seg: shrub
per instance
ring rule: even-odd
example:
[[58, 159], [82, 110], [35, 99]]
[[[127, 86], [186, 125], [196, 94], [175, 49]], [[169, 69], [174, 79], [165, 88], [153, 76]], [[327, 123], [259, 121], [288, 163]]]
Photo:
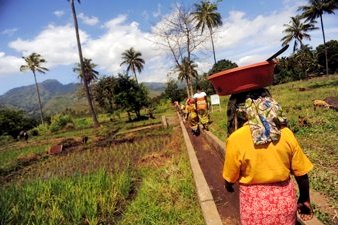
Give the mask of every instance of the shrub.
[[73, 124], [74, 126], [74, 123], [70, 115], [56, 114], [51, 119], [51, 123], [49, 129], [51, 132], [55, 132], [60, 130], [66, 127], [67, 124]]
[[40, 124], [35, 128], [39, 136], [40, 135], [44, 135], [49, 134], [49, 126], [46, 124]]
[[83, 128], [87, 128], [91, 126], [91, 122], [90, 118], [78, 118], [77, 120], [76, 118], [74, 122], [75, 126], [76, 127], [79, 129]]
[[0, 138], [0, 145], [4, 145], [9, 143], [14, 142], [15, 139], [11, 136], [9, 135], [1, 135]]
[[29, 133], [31, 136], [39, 136], [39, 132], [37, 128], [34, 128], [30, 130]]

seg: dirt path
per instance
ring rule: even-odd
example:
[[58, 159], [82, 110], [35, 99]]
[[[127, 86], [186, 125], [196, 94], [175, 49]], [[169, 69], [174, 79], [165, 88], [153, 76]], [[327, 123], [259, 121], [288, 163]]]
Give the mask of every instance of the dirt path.
[[239, 215], [238, 188], [236, 185], [234, 193], [228, 193], [224, 188], [222, 175], [223, 161], [217, 153], [215, 149], [208, 144], [203, 135], [197, 137], [192, 135], [189, 128], [186, 126], [189, 136], [189, 137], [196, 152], [197, 157], [206, 180], [209, 186], [215, 202], [219, 213], [222, 220], [223, 224], [240, 224], [239, 219]]

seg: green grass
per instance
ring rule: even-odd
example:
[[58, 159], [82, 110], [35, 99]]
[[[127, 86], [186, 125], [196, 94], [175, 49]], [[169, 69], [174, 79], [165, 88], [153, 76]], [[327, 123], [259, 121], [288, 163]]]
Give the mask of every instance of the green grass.
[[99, 169], [97, 172], [84, 176], [80, 175], [70, 178], [63, 179], [59, 178], [55, 178], [47, 180], [37, 180], [22, 186], [15, 185], [1, 189], [0, 205], [1, 203], [0, 212], [1, 224], [80, 224], [86, 222], [89, 224], [110, 223], [114, 223], [114, 213], [118, 211], [123, 205], [125, 200], [128, 196], [132, 186], [132, 174], [128, 173], [128, 170], [117, 174], [111, 174]]
[[35, 146], [37, 145], [31, 145], [33, 146], [28, 146], [21, 148], [17, 147], [8, 151], [1, 151], [0, 154], [1, 155], [0, 160], [0, 170], [6, 170], [17, 165], [19, 163], [18, 159], [23, 158], [26, 156], [35, 154], [39, 154], [47, 151], [48, 147], [47, 145], [41, 145]]
[[[147, 120], [136, 122], [132, 125], [124, 122], [106, 120], [101, 127], [96, 129], [90, 128], [78, 129], [70, 131], [61, 131], [51, 135], [31, 139], [29, 143], [16, 143], [10, 146], [29, 155], [36, 151], [31, 148], [33, 145], [41, 147], [58, 141], [65, 138], [77, 138], [84, 134], [90, 136], [91, 140], [87, 145], [80, 146], [82, 150], [74, 150], [64, 154], [45, 157], [11, 174], [10, 179], [4, 179], [0, 189], [0, 224], [204, 224], [203, 217], [198, 203], [189, 162], [182, 135], [178, 135], [177, 127], [168, 129], [158, 128], [123, 134], [114, 133], [113, 130], [128, 125], [124, 130], [148, 124]], [[2, 148], [0, 152], [0, 157], [8, 154], [14, 149]], [[102, 137], [101, 142], [93, 139], [98, 136]], [[21, 145], [28, 145], [26, 150], [20, 149]], [[8, 157], [4, 161], [10, 161]], [[15, 159], [17, 155], [10, 158]]]

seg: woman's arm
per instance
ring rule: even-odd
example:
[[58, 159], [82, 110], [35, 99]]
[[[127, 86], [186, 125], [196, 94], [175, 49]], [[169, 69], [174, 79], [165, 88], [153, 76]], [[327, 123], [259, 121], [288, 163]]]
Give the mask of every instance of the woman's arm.
[[297, 182], [299, 190], [299, 196], [297, 205], [298, 209], [298, 213], [300, 214], [301, 219], [305, 221], [308, 220], [312, 219], [313, 215], [313, 211], [311, 205], [309, 191], [309, 179], [307, 174], [306, 174], [302, 176], [295, 176], [295, 178]]

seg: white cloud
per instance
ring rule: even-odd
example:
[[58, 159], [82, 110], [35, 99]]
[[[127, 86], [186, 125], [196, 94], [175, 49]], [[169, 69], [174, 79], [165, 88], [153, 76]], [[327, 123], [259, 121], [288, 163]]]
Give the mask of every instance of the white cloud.
[[88, 25], [92, 26], [96, 25], [99, 21], [99, 19], [98, 18], [94, 16], [90, 17], [85, 15], [84, 13], [80, 13], [79, 15], [78, 13], [78, 18], [84, 23]]
[[[59, 26], [49, 25], [39, 34], [34, 39], [30, 40], [26, 40], [18, 39], [9, 43], [10, 47], [16, 50], [25, 56], [30, 54], [34, 52], [41, 54], [43, 58], [47, 60], [47, 67], [53, 67], [59, 65], [67, 65], [74, 64], [78, 57], [77, 52], [77, 48], [74, 29], [71, 25]], [[81, 42], [85, 44], [89, 36], [84, 32], [80, 30], [80, 36]]]
[[[91, 40], [85, 48], [84, 53], [103, 69], [108, 72], [115, 74], [119, 72], [123, 72], [125, 68], [120, 66], [121, 61], [121, 54], [126, 50], [132, 47], [137, 51], [141, 52], [144, 59], [146, 63], [145, 67], [149, 67], [151, 65], [150, 62], [153, 58], [156, 58], [157, 51], [150, 40], [150, 33], [142, 32], [139, 28], [139, 24], [136, 22], [126, 23], [127, 18], [126, 15], [119, 15], [119, 16], [105, 23], [102, 27], [106, 30], [103, 35], [97, 39]], [[138, 77], [142, 77], [144, 72], [142, 72]]]
[[20, 67], [20, 66], [24, 64], [24, 60], [21, 58], [6, 55], [4, 52], [0, 52], [0, 78], [1, 76], [5, 76], [18, 72]]
[[57, 17], [61, 17], [66, 13], [62, 10], [57, 10], [52, 13]]
[[12, 28], [10, 29], [6, 29], [1, 32], [1, 34], [11, 36], [19, 30], [16, 28]]

